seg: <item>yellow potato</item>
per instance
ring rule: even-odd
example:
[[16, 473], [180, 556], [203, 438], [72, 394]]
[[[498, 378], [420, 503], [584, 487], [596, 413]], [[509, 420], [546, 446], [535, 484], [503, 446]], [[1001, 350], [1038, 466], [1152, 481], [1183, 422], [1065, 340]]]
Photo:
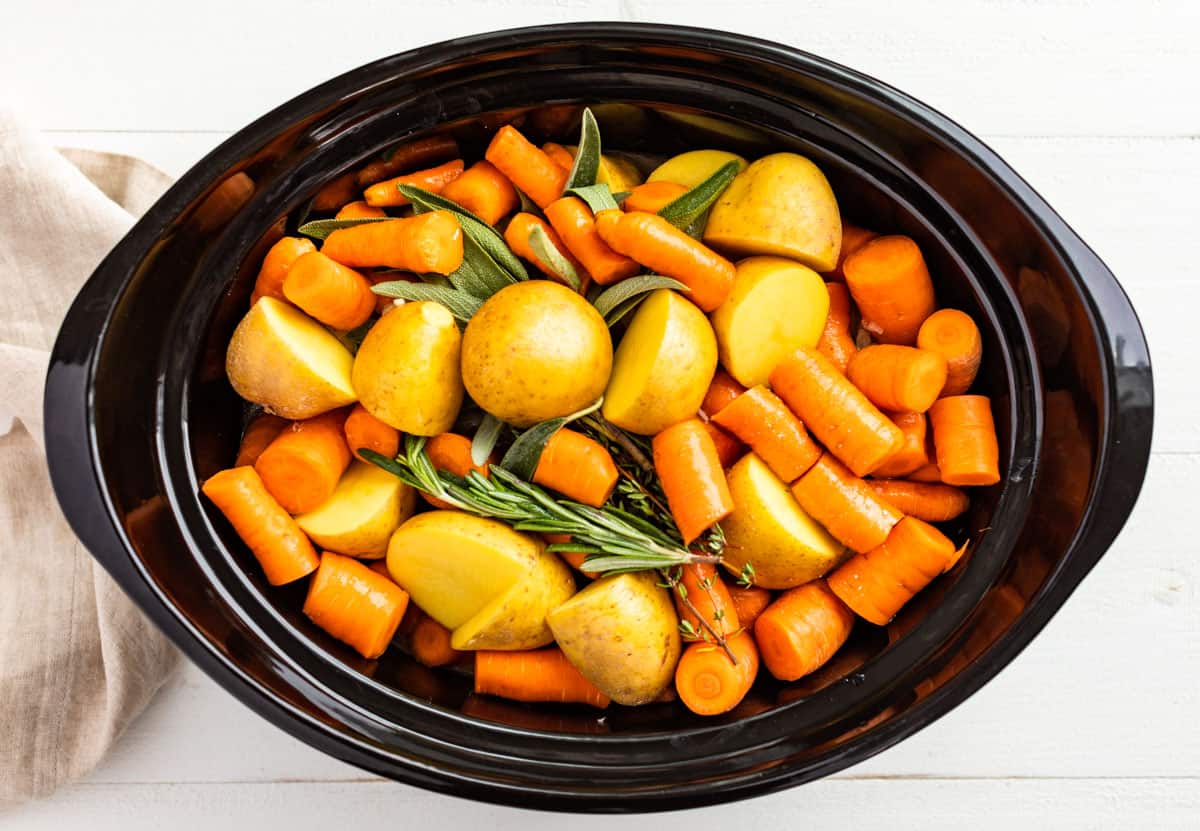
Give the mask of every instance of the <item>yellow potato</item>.
[[354, 460], [341, 478], [334, 492], [327, 501], [314, 510], [295, 517], [297, 523], [316, 545], [323, 549], [350, 556], [373, 559], [385, 556], [391, 535], [401, 523], [413, 513], [416, 495], [413, 489], [393, 475], [374, 465]]
[[656, 573], [641, 572], [606, 577], [593, 582], [551, 613], [548, 621], [556, 641], [566, 656], [581, 673], [615, 702], [626, 705], [638, 705], [654, 700], [671, 684], [681, 648], [677, 617], [670, 594], [659, 585]]
[[463, 338], [462, 373], [467, 392], [483, 409], [502, 420], [521, 428], [583, 409], [601, 397], [612, 369], [613, 353], [610, 332], [596, 309], [576, 292], [547, 280], [531, 280], [507, 286], [487, 300], [470, 320]]
[[821, 277], [808, 267], [784, 258], [758, 255], [738, 262], [732, 290], [726, 301], [712, 313], [711, 320], [717, 339], [720, 363], [738, 382], [747, 387], [766, 383], [776, 365], [800, 346], [815, 347], [822, 332], [829, 309], [829, 294]]
[[613, 371], [602, 408], [604, 417], [623, 429], [650, 436], [697, 413], [717, 366], [717, 339], [707, 318], [694, 304], [670, 290], [661, 289], [652, 293], [638, 308], [616, 351]]
[[845, 548], [826, 532], [824, 528], [802, 510], [787, 488], [755, 453], [748, 453], [728, 471], [727, 481], [735, 508], [732, 514], [721, 522], [727, 544], [722, 563], [731, 573], [740, 574], [746, 561], [753, 565], [755, 584], [770, 589], [784, 589], [800, 585], [820, 577], [840, 562]]
[[352, 379], [361, 403], [373, 415], [394, 428], [413, 435], [432, 436], [448, 431], [457, 417], [463, 398], [463, 385], [459, 369], [461, 336], [454, 318], [444, 306], [430, 301], [407, 302], [385, 315], [372, 327], [364, 339], [354, 360]]
[[[601, 154], [597, 175], [597, 184], [607, 184], [613, 194], [631, 190], [643, 181], [641, 174], [636, 165], [628, 159], [622, 156], [614, 154]], [[570, 145], [565, 148], [574, 156], [578, 149], [576, 145]]]
[[712, 207], [704, 234], [704, 242], [735, 256], [764, 254], [788, 257], [799, 261], [819, 272], [830, 272], [836, 265], [841, 242], [841, 219], [835, 196], [823, 173], [808, 158], [792, 153], [777, 153], [760, 158], [738, 175]]
[[708, 178], [721, 167], [731, 161], [737, 162], [739, 173], [749, 165], [745, 158], [730, 152], [710, 149], [689, 151], [675, 156], [668, 160], [651, 172], [647, 178], [647, 182], [662, 181], [672, 182], [688, 188], [694, 187]]
[[575, 592], [574, 578], [570, 570], [556, 554], [541, 551], [531, 569], [506, 592], [495, 599], [452, 633], [451, 644], [457, 650], [512, 650], [533, 649], [552, 643], [553, 636], [546, 622], [549, 613], [569, 599]]
[[233, 333], [226, 355], [226, 373], [233, 388], [242, 398], [261, 405], [270, 411], [288, 419], [306, 419], [353, 402], [357, 399], [351, 380], [352, 355], [328, 330], [293, 306], [270, 297], [260, 299], [241, 321]]
[[544, 543], [533, 537], [516, 531], [501, 522], [451, 510], [437, 510], [418, 514], [405, 522], [394, 532], [388, 545], [387, 568], [392, 577], [422, 610], [452, 631], [470, 620], [495, 599], [505, 594], [531, 571], [544, 549]]

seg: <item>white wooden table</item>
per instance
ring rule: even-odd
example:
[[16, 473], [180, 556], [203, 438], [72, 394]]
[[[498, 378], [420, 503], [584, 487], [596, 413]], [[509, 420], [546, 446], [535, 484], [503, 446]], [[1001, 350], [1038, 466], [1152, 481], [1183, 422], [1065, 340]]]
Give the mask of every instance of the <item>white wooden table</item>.
[[[472, 2], [365, 0], [341, 4], [215, 0], [190, 4], [5, 0], [0, 5], [0, 95], [60, 143], [138, 154], [174, 174], [181, 173], [226, 135], [296, 93], [368, 60], [456, 35], [544, 22], [611, 19], [686, 23], [742, 31], [804, 48], [882, 78], [951, 115], [990, 143], [1062, 213], [1120, 276], [1152, 341], [1158, 403], [1153, 459], [1138, 509], [1113, 549], [1036, 642], [993, 682], [953, 713], [891, 751], [825, 781], [686, 818], [699, 827], [791, 828], [845, 820], [890, 829], [969, 825], [973, 828], [1200, 828], [1200, 540], [1195, 530], [1200, 451], [1196, 362], [1200, 274], [1195, 248], [1200, 220], [1200, 4], [1192, 0], [916, 0], [877, 3], [864, 0], [556, 0]], [[179, 673], [91, 778], [17, 813], [0, 816], [0, 826], [24, 829], [235, 829], [405, 826], [513, 829], [561, 828], [564, 817], [476, 804], [386, 782], [321, 755], [255, 716], [190, 666]], [[650, 829], [678, 819], [647, 816], [623, 820], [624, 827]], [[613, 819], [575, 817], [571, 829], [612, 828]]]

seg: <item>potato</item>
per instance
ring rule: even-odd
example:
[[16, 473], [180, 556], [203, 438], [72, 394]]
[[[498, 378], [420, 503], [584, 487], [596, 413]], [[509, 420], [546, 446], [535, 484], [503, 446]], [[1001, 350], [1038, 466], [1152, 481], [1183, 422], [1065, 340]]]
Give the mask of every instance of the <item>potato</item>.
[[567, 601], [575, 592], [574, 576], [558, 555], [543, 551], [538, 555], [531, 569], [507, 592], [497, 597], [469, 620], [453, 631], [450, 645], [459, 650], [509, 650], [532, 649], [547, 645], [554, 639], [545, 619], [551, 611]]
[[770, 589], [784, 589], [800, 585], [822, 576], [840, 562], [845, 548], [801, 509], [786, 487], [756, 454], [750, 452], [732, 466], [726, 477], [735, 508], [732, 514], [720, 523], [727, 542], [722, 564], [733, 573], [740, 575], [746, 561], [753, 565], [755, 585]]
[[671, 684], [681, 648], [677, 617], [670, 594], [657, 583], [657, 574], [642, 572], [605, 577], [593, 582], [551, 613], [548, 622], [555, 639], [566, 656], [579, 671], [615, 702], [626, 705], [638, 705], [654, 700]]
[[829, 309], [829, 294], [821, 277], [808, 267], [784, 258], [760, 255], [737, 262], [735, 279], [729, 298], [710, 316], [717, 339], [720, 363], [738, 382], [747, 387], [766, 383], [776, 365], [800, 346], [815, 347], [822, 332]]
[[385, 315], [372, 327], [362, 342], [353, 364], [352, 380], [360, 401], [371, 414], [398, 430], [418, 436], [433, 436], [449, 430], [457, 417], [463, 398], [463, 385], [460, 373], [461, 334], [451, 313], [440, 304], [429, 301], [407, 302]]
[[351, 380], [352, 355], [328, 330], [293, 306], [269, 296], [259, 300], [236, 327], [226, 352], [226, 372], [233, 389], [244, 399], [262, 405], [269, 411], [289, 419], [305, 419], [354, 402], [357, 398]]
[[391, 474], [374, 465], [354, 460], [342, 476], [330, 498], [315, 510], [295, 516], [296, 522], [315, 544], [321, 548], [350, 556], [373, 559], [383, 557], [386, 553], [390, 537], [397, 527], [413, 513], [416, 495], [414, 489]]
[[695, 305], [670, 290], [661, 289], [652, 293], [638, 308], [616, 351], [613, 371], [602, 407], [603, 416], [623, 429], [650, 436], [696, 413], [715, 373], [717, 362], [716, 338], [708, 319]]
[[734, 256], [764, 254], [788, 257], [799, 261], [819, 272], [829, 272], [836, 266], [841, 240], [841, 220], [838, 206], [832, 190], [823, 173], [808, 158], [792, 153], [776, 153], [759, 159], [738, 175], [712, 207], [704, 234], [704, 242]]
[[720, 150], [694, 150], [677, 155], [668, 160], [651, 172], [647, 178], [647, 182], [662, 181], [672, 182], [688, 188], [694, 187], [704, 181], [724, 165], [731, 161], [737, 162], [739, 173], [748, 166], [747, 160], [737, 154]]
[[505, 287], [486, 301], [469, 322], [463, 338], [462, 374], [468, 394], [487, 412], [520, 428], [577, 411], [596, 401], [604, 391], [612, 369], [613, 353], [610, 333], [601, 315], [584, 298], [562, 285], [545, 280], [530, 280]]
[[643, 177], [635, 164], [627, 158], [618, 155], [602, 154], [597, 176], [597, 184], [608, 184], [613, 194], [631, 191], [643, 182]]

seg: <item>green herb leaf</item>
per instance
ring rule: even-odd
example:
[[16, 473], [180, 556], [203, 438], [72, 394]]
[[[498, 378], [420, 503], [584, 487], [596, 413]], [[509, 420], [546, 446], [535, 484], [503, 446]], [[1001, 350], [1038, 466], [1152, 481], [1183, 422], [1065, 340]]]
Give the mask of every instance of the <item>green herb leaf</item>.
[[568, 177], [566, 185], [567, 190], [595, 185], [598, 174], [601, 157], [601, 138], [598, 125], [590, 108], [585, 108], [582, 117], [580, 138], [573, 165]]
[[464, 256], [462, 264], [448, 278], [452, 285], [482, 299], [487, 299], [501, 289], [516, 282], [510, 273], [499, 265], [470, 235], [464, 235]]
[[332, 233], [337, 230], [370, 223], [389, 221], [395, 219], [394, 217], [362, 217], [358, 218], [336, 219], [323, 219], [306, 222], [298, 228], [298, 233], [319, 240], [324, 240]]
[[441, 196], [415, 186], [400, 184], [397, 189], [414, 205], [426, 211], [437, 210], [446, 210], [456, 215], [464, 232], [464, 236], [472, 240], [512, 277], [511, 282], [528, 279], [529, 275], [524, 266], [512, 252], [500, 234], [490, 225], [473, 213], [454, 202]]
[[672, 278], [654, 274], [631, 277], [605, 289], [592, 303], [610, 326], [617, 321], [608, 319], [619, 308], [624, 316], [636, 305], [628, 306], [629, 301], [644, 299], [645, 294], [663, 288], [686, 292], [691, 290], [682, 283]]
[[622, 192], [613, 193], [612, 197], [615, 202], [620, 203], [632, 195], [632, 191], [620, 191]]
[[692, 227], [720, 196], [738, 174], [739, 167], [736, 161], [730, 161], [723, 165], [709, 177], [662, 208], [658, 213], [677, 227], [686, 231], [702, 232], [702, 226], [698, 229]]
[[296, 214], [295, 225], [298, 227], [302, 226], [306, 223], [309, 216], [311, 214], [314, 197], [306, 201]]
[[603, 183], [582, 187], [572, 187], [565, 190], [563, 194], [576, 196], [584, 201], [594, 213], [610, 209], [618, 209], [619, 207], [612, 194], [608, 184]]
[[544, 449], [555, 433], [568, 423], [598, 410], [603, 400], [602, 397], [587, 408], [565, 416], [548, 420], [538, 423], [521, 433], [502, 459], [499, 466], [526, 481], [531, 480]]
[[550, 267], [557, 277], [577, 292], [581, 286], [581, 279], [573, 265], [553, 243], [540, 225], [534, 225], [529, 235], [528, 242], [533, 252], [541, 262]]
[[479, 426], [476, 431], [471, 444], [471, 460], [473, 465], [480, 466], [487, 462], [498, 440], [505, 423], [491, 414], [485, 412]]
[[415, 301], [429, 300], [439, 303], [448, 309], [455, 318], [465, 323], [477, 312], [483, 301], [479, 298], [462, 290], [432, 284], [401, 281], [393, 281], [372, 286], [372, 292], [383, 296]]
[[345, 332], [343, 338], [353, 346], [352, 352], [356, 353], [366, 335], [379, 319], [373, 316], [368, 321], [356, 328]]

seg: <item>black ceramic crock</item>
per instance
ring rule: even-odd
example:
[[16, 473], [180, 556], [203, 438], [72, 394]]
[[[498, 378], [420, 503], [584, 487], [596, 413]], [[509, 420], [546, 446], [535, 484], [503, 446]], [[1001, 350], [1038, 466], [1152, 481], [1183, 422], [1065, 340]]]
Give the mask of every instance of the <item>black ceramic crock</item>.
[[[1104, 553], [1133, 507], [1147, 465], [1152, 425], [1152, 381], [1146, 343], [1131, 305], [1108, 269], [1049, 206], [992, 151], [944, 116], [878, 81], [784, 46], [719, 32], [651, 25], [587, 24], [531, 28], [451, 41], [372, 63], [299, 96], [233, 136], [183, 176], [101, 263], [72, 306], [56, 343], [44, 398], [49, 466], [62, 508], [81, 539], [124, 589], [190, 658], [238, 698], [291, 734], [343, 760], [403, 782], [468, 797], [529, 807], [583, 811], [644, 811], [727, 801], [810, 781], [863, 760], [929, 724], [980, 688], [1035, 636]], [[666, 153], [699, 146], [724, 146], [752, 156], [774, 148], [802, 151], [827, 171], [847, 219], [916, 237], [928, 257], [941, 303], [970, 310], [986, 338], [982, 389], [994, 398], [1006, 478], [978, 495], [957, 533], [973, 542], [965, 559], [884, 629], [860, 623], [850, 643], [826, 669], [794, 685], [761, 682], [739, 708], [721, 719], [699, 720], [674, 703], [596, 714], [572, 708], [510, 704], [471, 695], [466, 677], [421, 668], [400, 653], [369, 663], [326, 636], [301, 616], [302, 587], [271, 588], [224, 520], [197, 496], [198, 481], [232, 462], [243, 410], [223, 375], [223, 347], [246, 302], [258, 258], [324, 183], [407, 138], [442, 128], [477, 150], [495, 125], [520, 117], [534, 134], [545, 121], [528, 108], [572, 102], [633, 104], [602, 109], [609, 146], [637, 153]]]

